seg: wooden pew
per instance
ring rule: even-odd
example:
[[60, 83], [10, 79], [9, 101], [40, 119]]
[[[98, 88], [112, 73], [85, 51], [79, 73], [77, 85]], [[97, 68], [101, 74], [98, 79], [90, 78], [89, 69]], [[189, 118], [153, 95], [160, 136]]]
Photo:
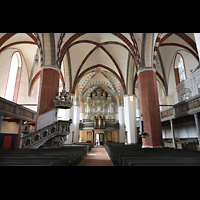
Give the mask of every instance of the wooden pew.
[[104, 145], [112, 161], [115, 166], [147, 166], [151, 165], [162, 166], [166, 165], [173, 166], [184, 166], [182, 165], [191, 166], [200, 166], [200, 152], [197, 152], [185, 150], [177, 150], [169, 148], [145, 148], [143, 149], [136, 145], [111, 144], [108, 144]]
[[196, 161], [194, 163], [194, 161], [192, 162], [187, 159], [183, 160], [176, 161], [168, 160], [161, 160], [163, 161], [157, 160], [151, 160], [150, 162], [144, 161], [130, 160], [126, 160], [126, 162], [125, 166], [200, 166], [200, 161]]
[[11, 151], [13, 152], [7, 151], [2, 153], [1, 151], [0, 156], [0, 164], [1, 162], [3, 157], [10, 158], [13, 156], [21, 158], [30, 158], [34, 159], [41, 158], [55, 158], [62, 159], [62, 163], [60, 163], [64, 166], [69, 166], [70, 164], [70, 159], [69, 155], [60, 153], [54, 151], [50, 152], [51, 151], [46, 151], [39, 149], [26, 149], [22, 150], [17, 150]]
[[55, 156], [53, 155], [48, 155], [38, 154], [40, 153], [36, 154], [27, 154], [29, 155], [25, 154], [13, 154], [15, 153], [12, 154], [0, 155], [0, 164], [5, 160], [9, 159], [12, 160], [14, 158], [20, 159], [24, 159], [28, 158], [33, 160], [37, 160], [41, 158], [45, 160], [46, 159], [48, 160], [49, 158], [50, 161], [54, 159], [54, 160], [57, 159], [61, 160], [61, 165], [64, 166], [68, 166], [70, 165], [69, 158], [68, 156], [64, 155]]
[[94, 143], [86, 143], [82, 142], [80, 143], [74, 143], [74, 145], [82, 145], [87, 146], [88, 152], [94, 147]]
[[47, 149], [21, 149], [4, 151], [0, 151], [0, 165], [4, 165], [2, 166], [9, 165], [17, 165], [36, 166], [40, 165], [49, 166], [55, 165], [62, 166], [76, 166], [83, 158], [87, 151], [87, 147], [83, 145], [71, 145], [69, 146], [56, 149], [51, 148]]
[[6, 157], [2, 158], [1, 157], [0, 166], [62, 166], [62, 160], [59, 158], [30, 158], [24, 157], [26, 158], [18, 157], [9, 157], [5, 158]]

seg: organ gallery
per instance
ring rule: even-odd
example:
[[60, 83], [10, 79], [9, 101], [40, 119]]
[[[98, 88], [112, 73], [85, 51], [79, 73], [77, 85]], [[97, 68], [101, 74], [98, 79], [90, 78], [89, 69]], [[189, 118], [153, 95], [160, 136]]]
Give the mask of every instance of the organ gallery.
[[103, 90], [100, 88], [97, 89], [92, 92], [93, 93], [88, 94], [82, 103], [83, 120], [84, 119], [94, 119], [95, 115], [96, 117], [99, 116], [104, 117], [107, 119], [116, 119], [117, 107], [116, 98], [109, 93], [107, 93]]

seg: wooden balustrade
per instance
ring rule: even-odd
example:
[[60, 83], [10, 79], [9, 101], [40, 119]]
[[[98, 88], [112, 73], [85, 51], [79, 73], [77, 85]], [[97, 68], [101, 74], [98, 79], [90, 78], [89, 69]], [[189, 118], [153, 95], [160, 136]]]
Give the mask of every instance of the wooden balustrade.
[[84, 120], [80, 123], [79, 124], [79, 130], [83, 130], [100, 129], [117, 130], [119, 130], [119, 122], [115, 121], [117, 120], [107, 119], [109, 120], [100, 118], [96, 118], [93, 120]]
[[196, 95], [191, 98], [176, 104], [169, 108], [163, 111], [161, 111], [161, 121], [165, 121], [165, 119], [168, 119], [178, 117], [184, 116], [189, 114], [193, 114], [199, 112], [200, 112], [200, 95]]
[[23, 135], [21, 138], [21, 147], [24, 148], [37, 148], [41, 145], [43, 144], [50, 139], [54, 137], [61, 136], [66, 136], [70, 134], [70, 124], [73, 122], [69, 121], [60, 121], [62, 120], [58, 121], [35, 132]]
[[20, 105], [10, 101], [1, 97], [0, 98], [0, 113], [4, 114], [3, 115], [25, 120], [35, 122], [36, 118], [36, 112], [32, 110]]

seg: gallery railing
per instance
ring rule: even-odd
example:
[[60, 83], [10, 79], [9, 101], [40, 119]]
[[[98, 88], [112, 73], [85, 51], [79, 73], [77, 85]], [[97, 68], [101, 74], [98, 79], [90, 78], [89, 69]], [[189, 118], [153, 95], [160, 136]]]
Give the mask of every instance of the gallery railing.
[[24, 120], [31, 121], [35, 122], [36, 118], [36, 112], [32, 110], [20, 105], [10, 101], [1, 97], [0, 98], [0, 113], [6, 116], [14, 117], [18, 119], [22, 119]]
[[200, 112], [200, 95], [195, 95], [197, 96], [194, 96], [189, 99], [188, 99], [176, 104], [165, 110], [161, 111], [161, 121], [166, 121], [163, 119], [169, 119], [171, 118], [184, 116], [188, 114], [193, 114], [199, 112]]
[[104, 120], [100, 119], [92, 120], [86, 119], [88, 120], [83, 119], [79, 124], [79, 130], [83, 130], [100, 129], [117, 130], [119, 130], [119, 122], [117, 120], [113, 119], [112, 120], [108, 119]]

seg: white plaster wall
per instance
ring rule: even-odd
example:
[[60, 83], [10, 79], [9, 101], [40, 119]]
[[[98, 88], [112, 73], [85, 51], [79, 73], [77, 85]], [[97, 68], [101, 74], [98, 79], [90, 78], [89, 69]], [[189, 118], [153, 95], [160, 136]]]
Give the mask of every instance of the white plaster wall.
[[200, 56], [200, 33], [194, 33], [194, 35], [197, 47], [199, 58]]
[[119, 142], [125, 142], [125, 136], [124, 121], [124, 106], [119, 106], [118, 111], [119, 115], [118, 113], [120, 127], [119, 130]]
[[38, 130], [53, 123], [57, 121], [57, 116], [56, 111], [57, 113], [56, 109], [53, 109], [49, 111], [42, 114], [38, 116], [37, 125], [37, 130]]
[[137, 139], [136, 122], [136, 101], [134, 96], [131, 97], [133, 97], [133, 101], [130, 100], [130, 97], [132, 96], [125, 96], [124, 99], [124, 119], [126, 127], [127, 135], [127, 139], [129, 144], [132, 143], [137, 143]]
[[80, 115], [80, 106], [73, 106], [74, 108], [73, 122], [72, 125], [73, 126], [72, 129], [74, 132], [74, 142], [78, 142], [79, 129]]
[[[20, 104], [37, 104], [38, 100], [38, 91], [39, 83], [40, 81], [38, 80], [34, 86], [33, 91], [31, 96], [28, 95], [29, 89], [29, 80], [27, 67], [25, 65], [23, 61], [23, 63], [21, 77], [20, 86], [19, 90], [18, 99], [17, 103]], [[27, 107], [33, 110], [37, 111], [37, 106], [31, 107]]]
[[[176, 88], [175, 76], [174, 71], [174, 63], [175, 55], [177, 50], [181, 50], [179, 49], [181, 48], [175, 47], [165, 46], [167, 47], [163, 47], [159, 48], [162, 58], [165, 70], [168, 86], [168, 96], [167, 96], [164, 98], [160, 96], [160, 104], [166, 104], [170, 105], [175, 104], [179, 102], [178, 96]], [[182, 50], [178, 52], [183, 56], [185, 65], [187, 79], [189, 79], [191, 78], [191, 74], [190, 70], [194, 70], [198, 66], [198, 62], [197, 61], [192, 54], [182, 49]], [[156, 70], [162, 75], [161, 69], [159, 68]], [[180, 56], [176, 57], [179, 58], [179, 57]], [[177, 60], [176, 63], [178, 62]]]
[[19, 123], [14, 122], [10, 122], [4, 121], [2, 122], [1, 133], [11, 133], [18, 134], [19, 124]]
[[[177, 123], [179, 124], [174, 124], [174, 128], [175, 138], [197, 138], [198, 136], [196, 130], [195, 122], [193, 121], [187, 121], [189, 122]], [[171, 132], [171, 128], [170, 125], [168, 126], [163, 126], [162, 129], [162, 135], [164, 139], [171, 138], [172, 138]]]
[[0, 56], [0, 71], [1, 69], [0, 74], [0, 96], [4, 98], [5, 94], [6, 87], [7, 83], [8, 76], [10, 67], [11, 57], [13, 53], [13, 50], [10, 50], [10, 49], [6, 51], [1, 53]]
[[[26, 66], [27, 62], [22, 57], [22, 70], [20, 84], [18, 99], [17, 103], [20, 104], [37, 104], [38, 98], [38, 92], [39, 82], [38, 80], [33, 89], [33, 92], [31, 96], [28, 95], [29, 87], [29, 82], [28, 75], [29, 73]], [[9, 49], [5, 51], [3, 51], [0, 55], [0, 70], [1, 68], [0, 75], [0, 96], [4, 98], [5, 94], [6, 88], [9, 72], [11, 59], [12, 55], [18, 49]], [[36, 105], [35, 107], [27, 107], [31, 109], [32, 109], [36, 111], [37, 109]]]

